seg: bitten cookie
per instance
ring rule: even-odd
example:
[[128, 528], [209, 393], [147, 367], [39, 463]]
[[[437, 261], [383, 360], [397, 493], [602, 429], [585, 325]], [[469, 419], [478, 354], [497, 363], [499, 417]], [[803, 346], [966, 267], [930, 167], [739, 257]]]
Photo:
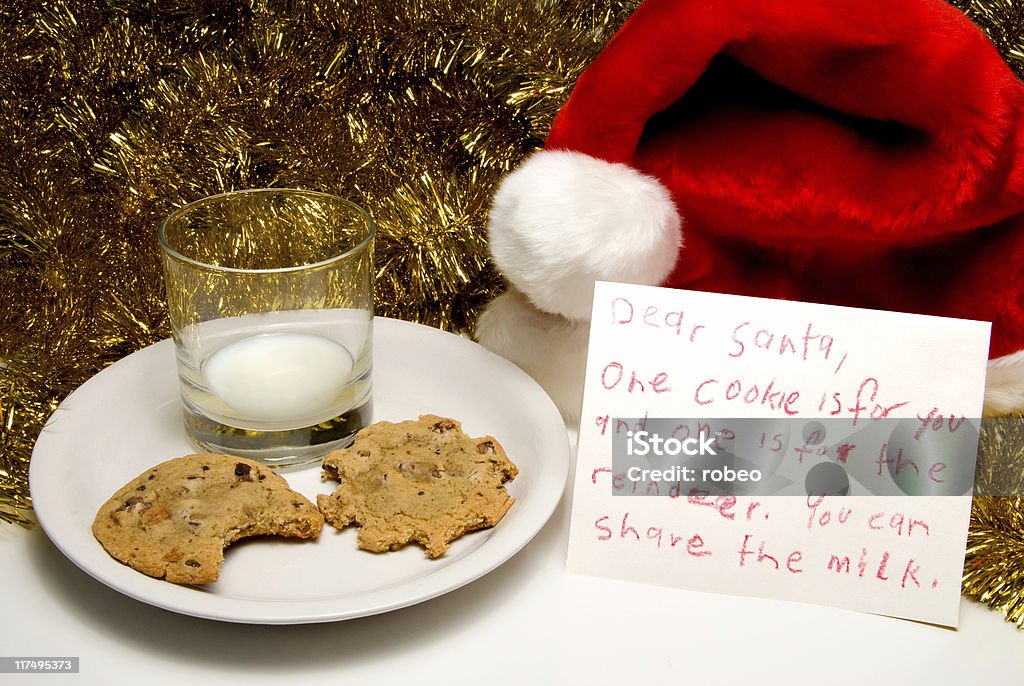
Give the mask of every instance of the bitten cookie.
[[360, 431], [351, 447], [328, 454], [323, 460], [323, 476], [341, 482], [334, 494], [318, 496], [317, 503], [327, 522], [340, 529], [354, 523], [359, 526], [358, 547], [375, 552], [396, 550], [411, 542], [421, 543], [431, 559], [443, 555], [453, 540], [471, 531], [496, 525], [515, 501], [502, 484], [515, 478], [518, 471], [494, 437], [471, 438], [462, 432], [460, 423], [452, 419], [425, 414], [415, 421], [376, 423]]
[[290, 488], [286, 480], [269, 468], [253, 461], [224, 455], [202, 454], [181, 457], [164, 462], [148, 470], [119, 490], [98, 511], [92, 527], [95, 536], [111, 556], [147, 575], [181, 584], [203, 584], [217, 580], [225, 546], [241, 538], [259, 535], [274, 535], [303, 538], [317, 538], [323, 526], [323, 517], [310, 501]]

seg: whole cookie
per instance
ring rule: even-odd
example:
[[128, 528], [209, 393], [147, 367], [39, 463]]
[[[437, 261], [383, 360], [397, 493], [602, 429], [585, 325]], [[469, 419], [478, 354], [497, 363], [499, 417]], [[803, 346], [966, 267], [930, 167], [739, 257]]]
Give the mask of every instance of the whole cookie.
[[433, 415], [422, 415], [417, 421], [379, 422], [361, 430], [352, 446], [329, 454], [323, 460], [323, 476], [340, 481], [340, 485], [332, 495], [318, 495], [317, 503], [327, 522], [340, 529], [352, 523], [359, 525], [358, 546], [375, 553], [396, 550], [411, 542], [421, 543], [431, 558], [439, 557], [448, 549], [452, 541], [470, 531], [493, 526], [499, 522], [515, 501], [502, 484], [515, 478], [518, 471], [494, 437], [471, 438], [462, 432], [460, 423], [452, 419]]
[[217, 580], [225, 546], [241, 538], [259, 535], [316, 538], [322, 530], [323, 517], [310, 501], [290, 488], [286, 480], [269, 468], [250, 460], [215, 454], [198, 454], [172, 459], [149, 469], [116, 492], [98, 511], [92, 527], [95, 536], [111, 556], [147, 575], [181, 584], [202, 584]]

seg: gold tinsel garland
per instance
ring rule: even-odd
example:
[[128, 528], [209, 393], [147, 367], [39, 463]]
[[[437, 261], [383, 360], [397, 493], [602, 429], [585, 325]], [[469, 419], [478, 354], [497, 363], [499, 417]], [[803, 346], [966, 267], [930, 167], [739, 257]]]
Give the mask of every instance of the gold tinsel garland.
[[249, 187], [284, 186], [333, 191], [372, 207], [378, 224], [377, 312], [460, 331], [470, 329], [476, 313], [501, 285], [488, 263], [483, 223], [496, 180], [524, 155], [540, 146], [573, 81], [637, 4], [611, 1], [533, 3], [442, 0], [366, 3], [343, 0], [163, 0], [0, 1], [0, 142], [0, 289], [5, 301], [0, 321], [0, 519], [27, 525], [30, 506], [27, 477], [31, 448], [47, 417], [68, 393], [107, 364], [169, 335], [155, 237], [156, 224], [174, 208], [209, 194]]
[[[502, 285], [488, 261], [483, 228], [489, 199], [500, 176], [541, 143], [575, 80], [637, 4], [639, 0], [380, 0], [0, 0], [0, 292], [0, 521], [29, 525], [28, 465], [34, 440], [61, 399], [104, 366], [169, 334], [154, 230], [170, 209], [212, 193], [251, 187], [290, 186], [337, 192], [373, 208], [379, 226], [377, 312], [459, 331], [470, 331], [478, 310]], [[1024, 625], [1024, 503], [1019, 499], [977, 499], [963, 586], [966, 594], [988, 603]], [[954, 0], [991, 38], [1016, 73], [1024, 76], [1024, 5], [1012, 0]], [[1013, 442], [1000, 439], [987, 447], [1002, 450]]]
[[1024, 495], [1024, 456], [1024, 420], [1016, 416], [984, 421], [981, 429], [975, 493], [981, 494], [974, 496], [961, 593], [1003, 613], [1007, 619], [1024, 629]]

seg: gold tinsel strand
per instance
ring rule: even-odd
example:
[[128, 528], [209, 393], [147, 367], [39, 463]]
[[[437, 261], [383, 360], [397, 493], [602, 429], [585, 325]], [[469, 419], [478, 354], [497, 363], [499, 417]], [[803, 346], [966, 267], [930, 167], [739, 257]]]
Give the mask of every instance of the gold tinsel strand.
[[1024, 4], [1018, 0], [950, 0], [951, 4], [959, 8], [984, 31], [1017, 75], [1024, 80]]
[[1024, 494], [1024, 418], [1011, 417], [984, 421], [980, 436], [975, 495], [973, 504], [962, 585], [963, 595], [988, 605], [1004, 614], [1006, 619], [1024, 628], [1024, 498], [1019, 494]]
[[[0, 137], [6, 153], [0, 157], [0, 325], [0, 520], [29, 524], [28, 466], [33, 443], [60, 399], [104, 366], [169, 334], [154, 232], [157, 224], [171, 209], [209, 194], [248, 187], [290, 186], [337, 192], [373, 208], [378, 224], [378, 313], [469, 332], [482, 305], [502, 287], [488, 261], [483, 230], [488, 202], [499, 177], [542, 143], [577, 77], [636, 6], [639, 0], [409, 0], [353, 3], [349, 0], [0, 0]], [[963, 590], [1022, 624], [1024, 601], [1024, 504], [1018, 499], [976, 499]], [[1014, 0], [951, 0], [985, 31], [1018, 75], [1024, 75], [1024, 6]], [[982, 448], [1005, 450], [1013, 441], [991, 442], [987, 433]]]

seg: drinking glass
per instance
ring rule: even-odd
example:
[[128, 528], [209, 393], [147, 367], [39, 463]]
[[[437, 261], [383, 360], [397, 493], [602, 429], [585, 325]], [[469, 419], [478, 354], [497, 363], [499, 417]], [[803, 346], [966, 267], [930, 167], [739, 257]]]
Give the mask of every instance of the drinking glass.
[[292, 466], [316, 460], [329, 451], [350, 444], [356, 432], [370, 421], [372, 405], [373, 242], [375, 225], [366, 211], [354, 203], [329, 194], [293, 189], [263, 189], [231, 192], [203, 199], [176, 210], [159, 227], [168, 305], [175, 346], [185, 429], [190, 440], [203, 450], [253, 458], [271, 466]]

